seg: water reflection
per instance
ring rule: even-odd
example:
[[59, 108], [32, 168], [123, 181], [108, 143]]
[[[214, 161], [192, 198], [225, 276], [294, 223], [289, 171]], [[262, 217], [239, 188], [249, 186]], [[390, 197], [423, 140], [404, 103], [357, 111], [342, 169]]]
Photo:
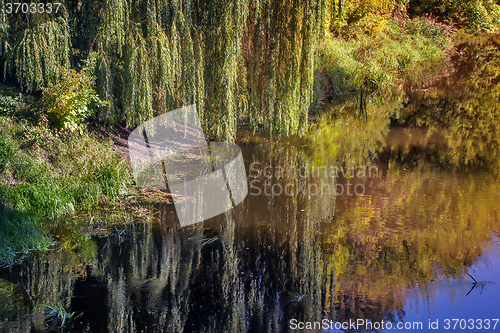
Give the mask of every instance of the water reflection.
[[[335, 179], [323, 173], [304, 177], [292, 171], [262, 179], [295, 189], [313, 184], [345, 184], [349, 181], [364, 184], [366, 191], [362, 196], [294, 191], [298, 195], [251, 195], [235, 209], [223, 215], [190, 227], [180, 228], [173, 207], [164, 205], [153, 209], [157, 222], [138, 222], [115, 228], [115, 232], [100, 234], [94, 222], [55, 221], [52, 229], [59, 241], [52, 251], [37, 254], [23, 266], [1, 271], [0, 294], [0, 330], [8, 332], [42, 332], [46, 326], [43, 304], [64, 306], [67, 310], [82, 315], [66, 323], [66, 332], [265, 332], [290, 331], [290, 320], [307, 321], [365, 319], [398, 322], [422, 317], [422, 307], [427, 306], [433, 318], [444, 315], [443, 307], [473, 299], [478, 310], [492, 307], [493, 300], [483, 297], [477, 288], [465, 296], [472, 285], [467, 272], [481, 280], [495, 282], [495, 277], [481, 278], [480, 259], [490, 250], [494, 259], [499, 257], [498, 247], [493, 246], [494, 236], [500, 229], [500, 215], [497, 202], [500, 196], [500, 185], [489, 172], [444, 171], [422, 160], [411, 168], [394, 160], [384, 163], [368, 158], [366, 162], [386, 170], [377, 177], [353, 179], [341, 176]], [[315, 155], [310, 148], [284, 143], [271, 146], [247, 147], [242, 149], [247, 170], [252, 162], [259, 162], [258, 167], [282, 167], [286, 170], [309, 168], [321, 162], [336, 163], [334, 158]], [[453, 292], [451, 298], [442, 300], [438, 294], [451, 286]], [[498, 294], [497, 285], [487, 284], [487, 291]], [[93, 231], [82, 234], [87, 226]]]
[[434, 139], [428, 142], [443, 147], [440, 154], [434, 154], [433, 159], [448, 168], [468, 168], [476, 166], [484, 166], [497, 176], [500, 164], [500, 98], [500, 86], [499, 82], [500, 68], [500, 46], [498, 42], [498, 34], [489, 36], [480, 36], [472, 40], [462, 40], [456, 47], [456, 52], [451, 60], [454, 68], [450, 75], [441, 79], [436, 85], [423, 91], [411, 93], [407, 106], [399, 111], [399, 118], [407, 124], [426, 128], [427, 137]]

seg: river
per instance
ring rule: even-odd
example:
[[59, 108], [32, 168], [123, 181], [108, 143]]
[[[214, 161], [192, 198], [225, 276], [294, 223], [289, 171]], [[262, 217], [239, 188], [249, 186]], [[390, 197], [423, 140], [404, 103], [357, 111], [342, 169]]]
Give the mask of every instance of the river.
[[[390, 331], [405, 325], [415, 331], [441, 331], [447, 327], [494, 327], [498, 314], [500, 254], [500, 187], [496, 174], [485, 167], [469, 168], [454, 167], [436, 158], [448, 155], [447, 148], [436, 131], [431, 135], [428, 129], [386, 125], [377, 135], [378, 148], [368, 149], [366, 138], [362, 148], [346, 145], [354, 153], [346, 155], [318, 136], [309, 141], [285, 140], [269, 143], [241, 145], [249, 182], [249, 193], [246, 199], [230, 212], [181, 229], [173, 205], [143, 205], [133, 219], [124, 211], [100, 211], [46, 222], [57, 242], [50, 251], [32, 254], [22, 265], [0, 270], [0, 328], [2, 332], [41, 332], [45, 330], [76, 332], [293, 332], [302, 326], [312, 332], [341, 332]], [[48, 306], [62, 306], [69, 315], [62, 328], [62, 319], [50, 315]], [[331, 156], [325, 155], [324, 144], [331, 148]]]

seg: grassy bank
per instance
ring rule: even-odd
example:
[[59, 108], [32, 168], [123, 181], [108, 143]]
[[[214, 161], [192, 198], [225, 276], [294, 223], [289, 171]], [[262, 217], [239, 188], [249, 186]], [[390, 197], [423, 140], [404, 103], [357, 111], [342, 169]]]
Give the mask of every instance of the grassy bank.
[[3, 206], [0, 210], [0, 266], [11, 266], [17, 262], [21, 262], [25, 255], [34, 250], [43, 250], [48, 248], [52, 243], [52, 239], [46, 235], [40, 225], [38, 217], [35, 215], [17, 212]]
[[104, 202], [113, 202], [127, 193], [131, 178], [130, 170], [125, 160], [116, 153], [110, 141], [101, 139], [95, 135], [87, 133], [74, 133], [67, 131], [55, 131], [48, 126], [37, 101], [21, 94], [13, 88], [2, 87], [2, 94], [0, 98], [0, 201], [2, 205], [0, 216], [2, 223], [2, 238], [0, 242], [0, 264], [11, 264], [18, 253], [25, 253], [31, 249], [40, 249], [48, 246], [50, 242], [38, 228], [37, 221], [44, 217], [51, 218], [73, 213], [77, 210], [93, 208]]
[[422, 17], [411, 19], [400, 19], [369, 16], [361, 20], [326, 35], [319, 44], [317, 55], [316, 80], [317, 94], [324, 99], [333, 100], [340, 98], [361, 88], [365, 89], [371, 94], [386, 96], [397, 91], [406, 91], [417, 88], [432, 80], [447, 68], [445, 58], [447, 50], [451, 47], [452, 33], [451, 28]]

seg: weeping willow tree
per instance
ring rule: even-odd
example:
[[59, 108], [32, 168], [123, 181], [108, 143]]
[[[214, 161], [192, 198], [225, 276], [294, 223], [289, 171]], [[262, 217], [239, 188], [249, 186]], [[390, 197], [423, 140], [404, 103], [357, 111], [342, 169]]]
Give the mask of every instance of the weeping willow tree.
[[206, 84], [206, 111], [205, 119], [210, 131], [218, 137], [222, 137], [230, 140], [234, 139], [236, 132], [236, 121], [238, 117], [246, 113], [247, 102], [245, 77], [246, 70], [242, 56], [242, 43], [245, 30], [249, 4], [249, 0], [237, 0], [233, 1], [219, 0], [211, 2], [205, 1], [202, 8], [204, 14], [202, 20], [206, 28], [205, 45], [206, 64], [205, 68]]
[[59, 14], [19, 14], [1, 17], [2, 62], [6, 77], [13, 78], [26, 90], [36, 91], [59, 81], [61, 68], [67, 70], [72, 59], [74, 67], [91, 52], [97, 52], [99, 56], [96, 72], [96, 83], [100, 98], [108, 103], [97, 111], [98, 118], [105, 123], [114, 124], [125, 121], [129, 127], [135, 126], [155, 116], [185, 105], [196, 104], [206, 132], [213, 134], [222, 140], [234, 141], [239, 117], [249, 116], [253, 126], [274, 133], [296, 133], [302, 131], [307, 123], [307, 114], [312, 95], [315, 41], [321, 31], [326, 1], [292, 0], [115, 0], [83, 1], [67, 0]]
[[[23, 15], [21, 8], [17, 14], [14, 7], [11, 14], [3, 10], [0, 16], [0, 33], [1, 51], [4, 79], [16, 79], [23, 89], [27, 91], [36, 91], [56, 82], [61, 78], [61, 68], [69, 68], [70, 44], [69, 27], [64, 7], [60, 9], [57, 14], [53, 9], [51, 14], [28, 13]], [[0, 5], [4, 9], [8, 1], [0, 1]]]
[[103, 14], [101, 26], [97, 33], [95, 47], [100, 55], [98, 67], [98, 89], [102, 98], [110, 102], [100, 113], [100, 117], [103, 121], [114, 123], [126, 120], [129, 126], [137, 125], [156, 115], [181, 106], [196, 103], [203, 113], [204, 96], [203, 65], [201, 31], [195, 27], [193, 20], [193, 7], [190, 2], [174, 1], [135, 1], [112, 0], [103, 3]]
[[309, 106], [312, 96], [315, 42], [322, 30], [322, 21], [324, 16], [325, 4], [324, 0], [318, 1], [295, 0], [277, 1], [256, 0], [252, 2], [249, 20], [249, 33], [246, 57], [248, 64], [249, 107], [252, 122], [254, 126], [261, 125], [269, 132], [285, 133], [296, 133], [305, 128]]

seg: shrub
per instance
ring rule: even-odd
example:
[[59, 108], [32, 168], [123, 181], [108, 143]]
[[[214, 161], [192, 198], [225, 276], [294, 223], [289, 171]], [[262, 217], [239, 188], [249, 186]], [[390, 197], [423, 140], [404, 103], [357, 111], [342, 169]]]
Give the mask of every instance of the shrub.
[[395, 14], [406, 17], [406, 8], [409, 0], [328, 0], [326, 6], [326, 19], [325, 26], [332, 31], [343, 27], [347, 24], [355, 23], [367, 19], [372, 22], [376, 26], [383, 26], [383, 23], [373, 18], [386, 19]]
[[464, 26], [473, 31], [479, 30], [488, 31], [492, 31], [499, 28], [500, 22], [500, 2], [493, 0], [410, 0], [408, 12], [412, 15], [420, 15], [426, 13], [431, 13], [442, 18], [442, 20], [448, 23], [452, 21]]
[[79, 129], [82, 121], [92, 114], [89, 105], [93, 102], [103, 104], [93, 87], [95, 84], [95, 78], [92, 74], [96, 66], [97, 55], [93, 52], [89, 57], [85, 63], [84, 67], [78, 72], [73, 69], [67, 70], [64, 68], [61, 81], [44, 89], [43, 92], [43, 101], [49, 119], [56, 128], [74, 130]]

